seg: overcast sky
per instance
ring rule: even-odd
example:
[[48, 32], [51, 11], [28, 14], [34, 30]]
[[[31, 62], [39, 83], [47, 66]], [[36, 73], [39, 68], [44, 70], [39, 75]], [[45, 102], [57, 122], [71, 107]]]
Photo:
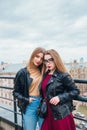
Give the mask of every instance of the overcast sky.
[[60, 54], [62, 58], [65, 62], [70, 62], [74, 60], [75, 58], [78, 62], [82, 56], [86, 62], [87, 60], [87, 0], [0, 0], [0, 61], [15, 63], [21, 62], [24, 60], [28, 60], [30, 55], [34, 48], [39, 46], [48, 49], [52, 48], [57, 50]]

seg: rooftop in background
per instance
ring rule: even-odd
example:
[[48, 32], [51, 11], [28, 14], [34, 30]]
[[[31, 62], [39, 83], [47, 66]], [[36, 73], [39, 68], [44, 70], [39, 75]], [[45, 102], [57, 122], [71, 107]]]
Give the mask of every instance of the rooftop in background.
[[0, 73], [10, 73], [8, 72], [12, 73], [15, 73], [22, 68], [26, 66], [26, 65], [22, 63], [17, 63], [19, 64], [9, 64], [4, 68], [1, 70], [0, 69]]
[[[8, 64], [6, 64], [0, 65], [0, 73], [15, 73], [22, 68], [25, 67], [27, 62], [24, 62], [22, 63]], [[65, 63], [66, 68], [70, 71], [72, 68], [78, 68], [76, 69], [81, 68], [87, 67], [87, 62], [82, 62], [84, 63], [81, 62], [77, 63], [79, 62], [75, 61], [71, 63]]]

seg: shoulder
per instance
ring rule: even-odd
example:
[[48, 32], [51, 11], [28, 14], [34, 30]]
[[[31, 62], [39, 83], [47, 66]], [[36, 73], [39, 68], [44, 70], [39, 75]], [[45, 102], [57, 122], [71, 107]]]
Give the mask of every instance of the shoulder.
[[23, 81], [27, 75], [27, 72], [29, 74], [26, 67], [21, 69], [16, 73], [15, 79], [14, 77], [14, 82], [22, 80]]
[[55, 75], [58, 77], [60, 77], [62, 79], [70, 76], [71, 75], [67, 72], [62, 72], [56, 71]]
[[62, 76], [62, 82], [68, 85], [73, 84], [75, 83], [73, 79], [69, 73], [63, 73]]
[[27, 74], [28, 73], [29, 73], [26, 67], [21, 69], [16, 73], [16, 77], [19, 77]]
[[27, 68], [26, 67], [21, 69], [17, 72], [18, 75], [19, 73], [19, 75], [24, 73], [28, 73]]
[[67, 82], [71, 80], [74, 81], [71, 76], [68, 72], [58, 72], [56, 73], [57, 75], [57, 79], [61, 79], [60, 80], [65, 82], [66, 80]]
[[62, 75], [62, 79], [63, 78], [71, 77], [69, 73], [67, 71], [66, 73], [64, 72], [60, 75]]
[[71, 75], [67, 72], [65, 73], [60, 74], [63, 75], [61, 77], [63, 81], [64, 79], [67, 80], [65, 79], [70, 80], [72, 79]]

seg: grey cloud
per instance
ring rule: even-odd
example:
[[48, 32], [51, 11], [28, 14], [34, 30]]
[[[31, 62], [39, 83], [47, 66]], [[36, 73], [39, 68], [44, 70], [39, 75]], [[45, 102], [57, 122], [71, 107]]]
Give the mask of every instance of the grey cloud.
[[6, 30], [4, 31], [0, 34], [1, 39], [2, 38], [8, 38], [6, 39], [10, 38], [14, 38], [13, 39], [21, 37], [21, 35], [22, 33], [17, 30]]
[[[40, 45], [44, 47], [51, 48], [66, 48], [64, 47], [72, 48], [80, 46], [86, 46], [87, 40], [87, 26], [85, 21], [87, 16], [87, 9], [86, 4], [87, 6], [87, 2], [86, 0], [80, 1], [82, 0], [72, 0], [74, 1], [66, 0], [43, 0], [45, 1], [37, 0], [25, 0], [27, 1], [19, 0], [14, 0], [16, 1], [8, 0], [3, 0], [1, 1], [0, 2], [0, 36], [1, 42], [6, 44], [7, 43], [11, 42], [16, 45], [20, 45], [22, 46], [27, 43], [27, 44], [35, 46], [35, 47]], [[80, 22], [83, 22], [81, 26], [80, 27]]]

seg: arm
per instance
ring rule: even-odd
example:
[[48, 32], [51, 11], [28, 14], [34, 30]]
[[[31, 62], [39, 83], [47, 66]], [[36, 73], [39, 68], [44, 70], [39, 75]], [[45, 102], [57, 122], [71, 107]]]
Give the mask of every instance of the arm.
[[63, 84], [65, 88], [65, 89], [64, 93], [58, 95], [59, 99], [60, 99], [60, 103], [63, 103], [69, 100], [72, 100], [76, 98], [80, 93], [80, 92], [76, 85], [74, 81], [69, 74], [68, 74], [64, 76], [62, 80]]
[[29, 99], [23, 96], [23, 92], [24, 90], [23, 89], [24, 85], [23, 87], [24, 83], [24, 79], [23, 81], [24, 77], [23, 72], [19, 71], [16, 75], [14, 81], [14, 87], [13, 94], [15, 97], [15, 98], [27, 101], [29, 101]]

